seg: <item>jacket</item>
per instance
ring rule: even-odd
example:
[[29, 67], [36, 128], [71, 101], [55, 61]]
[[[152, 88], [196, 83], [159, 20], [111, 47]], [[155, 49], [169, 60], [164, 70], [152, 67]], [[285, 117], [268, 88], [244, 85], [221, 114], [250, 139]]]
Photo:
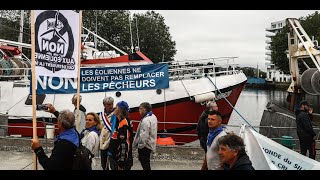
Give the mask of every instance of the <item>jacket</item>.
[[62, 132], [62, 133], [57, 136], [57, 138], [54, 143], [54, 147], [52, 150], [51, 156], [49, 157], [48, 158], [41, 146], [34, 150], [34, 151], [38, 158], [39, 162], [45, 171], [46, 170], [72, 170], [73, 160], [74, 155], [76, 150], [79, 145], [79, 137], [75, 129], [73, 128]]
[[77, 117], [78, 113], [77, 112], [77, 108], [75, 108], [73, 114], [74, 112], [75, 120], [75, 125], [78, 132], [81, 133], [85, 128], [86, 119], [85, 121], [86, 115], [86, 111], [85, 107], [80, 104], [79, 109], [80, 113], [79, 111], [79, 120]]
[[116, 161], [118, 166], [122, 168], [125, 166], [127, 167], [131, 167], [133, 165], [132, 150], [133, 136], [133, 132], [131, 122], [129, 118], [124, 118], [121, 120], [117, 119], [116, 123], [116, 127], [112, 135], [112, 137], [110, 141], [109, 150], [112, 155], [113, 159]]
[[247, 154], [242, 154], [244, 155], [240, 155], [234, 165], [230, 168], [228, 165], [224, 164], [224, 170], [255, 170], [252, 165], [252, 163], [249, 158]]
[[[103, 128], [101, 129], [100, 140], [100, 149], [102, 150], [106, 150], [109, 146], [111, 138], [112, 133], [113, 132], [109, 130], [104, 123], [101, 116], [101, 113], [99, 113], [100, 121], [101, 119], [101, 124], [103, 124]], [[104, 111], [104, 116], [105, 116], [108, 122], [110, 122], [111, 128], [111, 130], [114, 125], [111, 123], [117, 123], [115, 122], [111, 122], [111, 117], [112, 117], [114, 113], [113, 112], [107, 115], [106, 114]]]
[[139, 148], [137, 149], [142, 149], [145, 147], [153, 151], [155, 151], [156, 147], [157, 133], [157, 122], [158, 124], [157, 118], [152, 112], [148, 112], [141, 120], [138, 126], [137, 133], [136, 131], [135, 137], [133, 143], [133, 149]]
[[309, 117], [308, 113], [302, 110], [297, 110], [296, 113], [296, 119], [297, 133], [300, 139], [305, 137], [310, 138], [314, 137], [316, 134], [313, 129], [310, 116]]
[[209, 131], [208, 122], [208, 115], [206, 109], [205, 112], [204, 110], [199, 118], [199, 120], [197, 126], [197, 132], [198, 136], [202, 142], [203, 141], [206, 142]]

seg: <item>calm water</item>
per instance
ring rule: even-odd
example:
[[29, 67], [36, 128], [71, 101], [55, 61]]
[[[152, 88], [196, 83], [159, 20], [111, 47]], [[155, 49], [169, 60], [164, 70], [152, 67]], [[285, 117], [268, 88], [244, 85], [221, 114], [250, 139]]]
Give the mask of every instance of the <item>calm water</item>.
[[[270, 90], [262, 90], [244, 89], [241, 93], [239, 98], [234, 108], [253, 126], [259, 126], [261, 118], [262, 118], [263, 112], [266, 108], [267, 103], [271, 101], [285, 108], [289, 109], [290, 105], [286, 100], [288, 94], [286, 91]], [[236, 111], [233, 111], [229, 121], [229, 125], [237, 125], [246, 124], [245, 122]], [[319, 96], [312, 96], [306, 95], [306, 99], [313, 105], [314, 112], [319, 113]], [[238, 133], [237, 128], [227, 128]]]

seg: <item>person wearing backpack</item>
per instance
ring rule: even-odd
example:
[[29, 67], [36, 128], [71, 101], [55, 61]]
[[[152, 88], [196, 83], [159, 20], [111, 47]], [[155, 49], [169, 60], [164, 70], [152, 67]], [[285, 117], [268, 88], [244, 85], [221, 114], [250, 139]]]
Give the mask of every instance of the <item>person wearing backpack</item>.
[[[82, 145], [89, 149], [92, 154], [96, 157], [98, 156], [99, 150], [99, 134], [100, 136], [101, 125], [99, 117], [96, 113], [92, 112], [88, 112], [86, 116], [86, 120], [85, 129], [80, 133], [80, 137]], [[93, 158], [92, 161], [92, 170], [97, 170], [97, 164], [95, 158]]]
[[110, 161], [110, 169], [113, 170], [130, 170], [133, 164], [132, 150], [133, 136], [132, 124], [129, 118], [128, 117], [129, 108], [128, 104], [124, 101], [119, 101], [121, 102], [118, 102], [114, 111], [114, 113], [117, 119], [116, 123], [116, 127], [112, 136], [109, 147]]
[[49, 157], [46, 155], [40, 143], [38, 138], [32, 139], [31, 147], [35, 154], [37, 155], [39, 163], [40, 163], [44, 170], [72, 170], [73, 164], [73, 160], [76, 149], [79, 147], [79, 136], [74, 126], [75, 118], [74, 114], [68, 110], [62, 110], [59, 115], [57, 124], [59, 133], [56, 137], [54, 141], [54, 146], [51, 153], [51, 156]]

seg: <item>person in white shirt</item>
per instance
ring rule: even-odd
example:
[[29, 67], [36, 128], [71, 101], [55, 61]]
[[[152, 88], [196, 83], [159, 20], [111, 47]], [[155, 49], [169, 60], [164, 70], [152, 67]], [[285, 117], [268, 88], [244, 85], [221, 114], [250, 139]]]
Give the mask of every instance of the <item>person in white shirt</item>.
[[143, 170], [151, 170], [150, 163], [150, 155], [153, 150], [154, 152], [156, 148], [157, 130], [157, 122], [158, 124], [157, 118], [153, 113], [151, 104], [147, 102], [144, 102], [140, 104], [139, 108], [139, 112], [142, 117], [137, 129], [133, 144], [133, 149], [139, 148], [138, 149], [138, 158], [142, 166]]
[[[92, 112], [88, 112], [86, 116], [86, 120], [85, 129], [81, 132], [80, 136], [81, 142], [83, 146], [87, 147], [94, 156], [95, 157], [97, 157], [99, 152], [99, 137], [101, 129], [101, 125], [99, 117], [96, 113]], [[92, 168], [93, 170], [97, 170], [97, 164], [95, 158], [93, 158], [92, 161]]]

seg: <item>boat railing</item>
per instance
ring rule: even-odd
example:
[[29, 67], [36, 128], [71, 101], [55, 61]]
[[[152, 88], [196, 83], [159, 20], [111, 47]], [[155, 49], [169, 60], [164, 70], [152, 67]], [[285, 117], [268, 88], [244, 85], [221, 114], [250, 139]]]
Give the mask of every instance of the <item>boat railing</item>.
[[[195, 79], [209, 76], [214, 77], [218, 76], [225, 75], [237, 74], [243, 72], [236, 66], [239, 65], [234, 62], [236, 57], [221, 57], [219, 58], [214, 58], [195, 60], [189, 60], [173, 62], [162, 62], [169, 64], [168, 68], [169, 76], [170, 80]], [[0, 62], [0, 80], [17, 80], [28, 81], [30, 80], [31, 70], [30, 66], [24, 58], [11, 58], [12, 63], [6, 63], [1, 66]], [[24, 62], [21, 64], [17, 65], [16, 61]], [[4, 61], [9, 61], [7, 60], [1, 60]]]
[[[197, 137], [197, 134], [193, 133], [175, 133], [167, 132], [166, 130], [162, 131], [164, 132], [158, 133], [158, 135], [175, 136], [194, 137]], [[271, 126], [251, 126], [254, 128], [268, 128], [276, 130], [282, 130], [287, 129], [294, 130], [297, 128], [295, 127], [278, 127], [270, 125]], [[159, 121], [158, 123], [159, 125], [164, 124], [165, 124], [187, 125], [196, 127], [197, 123], [193, 123], [175, 122], [163, 122]], [[46, 125], [50, 124], [50, 125], [54, 124], [51, 122], [47, 122], [43, 119], [42, 121], [36, 121], [39, 123], [43, 123], [43, 126], [37, 126], [37, 129], [44, 129], [45, 132], [47, 132], [48, 129], [52, 129], [52, 127], [47, 127]], [[21, 137], [21, 135], [17, 134], [16, 135], [4, 136], [0, 136], [1, 139], [5, 138], [10, 139], [15, 139], [30, 140], [30, 137]], [[2, 124], [4, 125], [0, 125], [0, 129], [15, 128], [24, 128], [29, 129], [34, 127], [30, 126], [18, 126], [6, 125]], [[228, 132], [232, 132], [232, 129], [233, 128], [239, 128], [240, 130], [241, 125], [224, 125], [222, 126], [226, 127]], [[278, 142], [283, 138], [279, 133], [277, 137], [269, 137], [269, 138]], [[45, 135], [39, 139], [45, 140], [45, 142], [53, 142], [53, 139], [48, 139], [46, 133], [44, 134]], [[188, 146], [188, 142], [174, 142], [178, 145], [184, 145]], [[137, 120], [130, 120], [134, 123], [138, 123], [141, 121]], [[316, 140], [316, 142], [320, 142], [319, 138], [319, 134], [318, 133]], [[291, 140], [294, 141], [299, 141], [299, 139], [293, 137]], [[320, 132], [320, 128], [319, 128], [315, 126], [313, 130], [319, 130]], [[57, 130], [56, 126], [54, 129]], [[239, 132], [237, 131], [233, 131], [234, 132]]]
[[239, 65], [234, 62], [234, 61], [236, 57], [221, 57], [217, 58], [213, 58], [196, 60], [190, 60], [171, 62], [161, 62], [163, 63], [167, 63], [169, 64], [168, 69], [169, 67], [169, 79], [172, 80], [193, 79], [197, 79], [203, 77], [211, 76], [212, 77], [218, 76], [225, 75], [237, 74], [243, 72], [236, 66]]

